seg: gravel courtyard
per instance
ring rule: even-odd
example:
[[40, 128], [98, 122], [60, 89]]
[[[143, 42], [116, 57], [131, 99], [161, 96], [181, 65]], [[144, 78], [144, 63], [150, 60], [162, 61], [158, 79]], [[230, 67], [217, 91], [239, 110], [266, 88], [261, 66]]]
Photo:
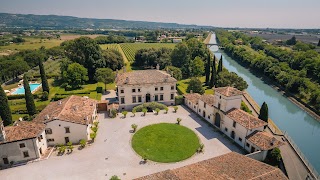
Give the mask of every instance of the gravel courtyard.
[[[137, 113], [134, 118], [130, 112], [125, 119], [120, 112], [118, 117], [113, 119], [108, 118], [104, 113], [99, 114], [100, 123], [97, 138], [93, 144], [80, 151], [76, 151], [69, 155], [58, 156], [52, 155], [50, 159], [0, 171], [0, 180], [11, 179], [42, 179], [40, 180], [50, 179], [110, 179], [111, 176], [116, 175], [122, 179], [130, 179], [169, 169], [176, 168], [214, 157], [233, 151], [241, 153], [243, 152], [230, 141], [214, 130], [205, 123], [200, 120], [196, 115], [184, 107], [179, 105], [178, 113], [174, 113], [173, 108], [169, 108], [168, 115], [161, 111], [158, 116], [150, 112], [144, 117], [141, 113]], [[177, 117], [182, 118], [181, 125], [188, 127], [196, 133], [201, 141], [205, 146], [204, 153], [196, 154], [190, 158], [181, 162], [173, 163], [157, 163], [148, 161], [148, 164], [142, 164], [142, 159], [134, 151], [131, 146], [132, 133], [130, 133], [131, 128], [131, 124], [137, 124], [139, 129], [147, 125], [163, 122], [176, 123]]]

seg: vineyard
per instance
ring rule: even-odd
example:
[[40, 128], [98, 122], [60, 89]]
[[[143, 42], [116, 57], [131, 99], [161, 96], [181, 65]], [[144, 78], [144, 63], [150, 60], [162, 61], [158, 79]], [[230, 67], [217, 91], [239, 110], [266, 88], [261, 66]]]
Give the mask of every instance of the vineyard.
[[135, 57], [135, 54], [138, 50], [143, 49], [156, 48], [154, 49], [164, 48], [162, 47], [173, 49], [175, 45], [176, 44], [168, 43], [122, 43], [124, 44], [120, 44], [120, 46], [123, 51], [129, 62], [133, 62]]
[[119, 51], [120, 46], [118, 45], [120, 44], [104, 44], [99, 46], [103, 49], [101, 50], [106, 50], [107, 49]]

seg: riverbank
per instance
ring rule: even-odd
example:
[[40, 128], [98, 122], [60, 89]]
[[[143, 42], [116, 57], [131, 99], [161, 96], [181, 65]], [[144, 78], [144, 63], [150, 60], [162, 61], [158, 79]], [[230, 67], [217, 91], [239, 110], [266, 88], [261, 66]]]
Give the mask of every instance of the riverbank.
[[248, 65], [240, 61], [239, 61], [235, 58], [229, 53], [225, 51], [224, 51], [227, 55], [233, 58], [238, 63], [242, 66], [249, 70], [250, 72], [260, 79], [265, 83], [272, 87], [273, 89], [277, 90], [280, 94], [284, 96], [290, 101], [306, 112], [318, 121], [320, 121], [320, 112], [315, 109], [309, 105], [293, 94], [284, 89], [282, 86], [271, 79], [267, 76], [260, 72], [258, 72], [249, 67], [248, 66]]

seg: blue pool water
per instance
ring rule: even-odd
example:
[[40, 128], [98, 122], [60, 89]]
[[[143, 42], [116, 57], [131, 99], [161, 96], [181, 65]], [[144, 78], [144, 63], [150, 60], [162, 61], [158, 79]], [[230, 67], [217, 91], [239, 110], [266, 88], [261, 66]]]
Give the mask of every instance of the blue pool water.
[[[25, 90], [23, 86], [22, 86], [18, 88], [11, 94], [25, 94]], [[31, 83], [33, 84], [29, 84], [31, 92], [32, 92], [42, 84], [39, 83]]]

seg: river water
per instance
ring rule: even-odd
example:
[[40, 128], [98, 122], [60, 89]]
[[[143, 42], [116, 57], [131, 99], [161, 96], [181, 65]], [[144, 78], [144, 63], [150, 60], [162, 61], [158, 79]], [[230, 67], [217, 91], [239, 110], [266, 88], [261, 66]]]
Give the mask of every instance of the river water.
[[[244, 79], [248, 84], [247, 91], [256, 102], [261, 106], [264, 101], [268, 104], [269, 112], [269, 116], [282, 131], [286, 131], [289, 135], [294, 141], [302, 152], [307, 158], [308, 160], [317, 171], [320, 172], [320, 122], [318, 121], [296, 105], [290, 101], [276, 90], [251, 73], [250, 71], [239, 64], [233, 59], [223, 52], [224, 51], [218, 50], [218, 46], [214, 46], [209, 49], [214, 52], [216, 56], [219, 60], [221, 55], [223, 56], [223, 66], [230, 71], [236, 73]], [[214, 33], [211, 38], [210, 43], [216, 43], [216, 37]]]

